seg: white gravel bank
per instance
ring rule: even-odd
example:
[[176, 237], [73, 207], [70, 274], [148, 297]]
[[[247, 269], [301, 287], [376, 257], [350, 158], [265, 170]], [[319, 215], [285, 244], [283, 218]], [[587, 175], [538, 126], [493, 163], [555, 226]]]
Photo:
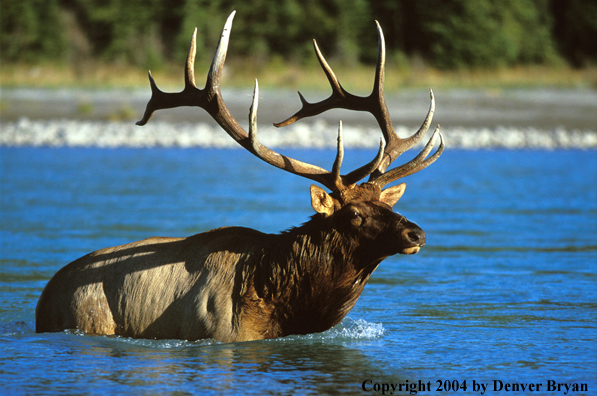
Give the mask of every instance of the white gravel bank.
[[[0, 146], [99, 147], [204, 147], [227, 148], [239, 147], [230, 137], [215, 124], [199, 123], [178, 123], [153, 121], [143, 127], [136, 126], [133, 122], [113, 122], [58, 120], [32, 120], [22, 118], [15, 122], [0, 123]], [[560, 127], [550, 130], [500, 127], [492, 128], [467, 128], [452, 127], [441, 129], [449, 148], [475, 149], [484, 148], [535, 149], [597, 149], [597, 131], [566, 130]], [[268, 147], [304, 148], [317, 148], [334, 147], [336, 143], [337, 126], [322, 121], [313, 123], [298, 123], [285, 128], [277, 129], [268, 124], [259, 127], [259, 140]], [[344, 141], [346, 148], [365, 147], [379, 147], [380, 131], [374, 128], [357, 128], [344, 125], [343, 131]], [[414, 130], [398, 126], [397, 131], [401, 138], [412, 134]]]

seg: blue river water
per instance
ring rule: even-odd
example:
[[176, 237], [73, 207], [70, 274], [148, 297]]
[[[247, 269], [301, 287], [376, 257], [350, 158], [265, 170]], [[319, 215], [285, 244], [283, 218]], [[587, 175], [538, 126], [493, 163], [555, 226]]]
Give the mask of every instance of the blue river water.
[[[82, 335], [75, 332], [35, 334], [35, 305], [46, 283], [62, 266], [91, 251], [153, 236], [185, 236], [226, 225], [240, 225], [275, 233], [307, 221], [310, 215], [309, 181], [268, 166], [242, 150], [180, 149], [8, 148], [0, 148], [1, 171], [0, 242], [0, 394], [177, 394], [416, 394], [597, 395], [597, 151], [476, 151], [448, 150], [434, 165], [406, 179], [407, 191], [395, 209], [427, 231], [427, 245], [416, 256], [393, 256], [382, 262], [347, 318], [337, 327], [323, 333], [272, 340], [230, 344], [208, 341], [148, 340]], [[328, 150], [287, 150], [289, 156], [330, 168], [335, 152]], [[344, 169], [348, 170], [371, 160], [372, 150], [346, 150]]]

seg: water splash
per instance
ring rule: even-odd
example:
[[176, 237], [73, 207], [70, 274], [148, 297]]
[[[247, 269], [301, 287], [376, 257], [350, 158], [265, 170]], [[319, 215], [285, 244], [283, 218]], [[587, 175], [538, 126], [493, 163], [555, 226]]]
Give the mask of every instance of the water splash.
[[384, 335], [385, 331], [381, 323], [370, 323], [362, 319], [353, 320], [351, 319], [346, 319], [341, 324], [328, 331], [333, 334], [336, 333], [338, 337], [354, 339], [376, 339], [380, 338]]
[[310, 340], [327, 342], [328, 341], [339, 341], [372, 340], [381, 338], [386, 333], [381, 323], [370, 323], [362, 319], [354, 320], [350, 318], [345, 318], [340, 324], [324, 332], [305, 335], [294, 335], [274, 340], [272, 341], [277, 341]]

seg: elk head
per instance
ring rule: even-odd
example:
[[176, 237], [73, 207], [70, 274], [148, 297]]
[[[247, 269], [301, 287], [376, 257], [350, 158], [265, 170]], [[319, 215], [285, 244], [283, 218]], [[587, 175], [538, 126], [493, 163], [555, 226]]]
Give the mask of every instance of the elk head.
[[[311, 104], [299, 93], [303, 108], [283, 122], [273, 124], [277, 127], [287, 126], [302, 118], [314, 116], [335, 108], [369, 112], [375, 117], [383, 136], [378, 153], [370, 163], [343, 175], [340, 170], [344, 154], [342, 138], [342, 122], [338, 130], [337, 153], [331, 171], [280, 154], [262, 145], [257, 138], [257, 123], [256, 119], [259, 92], [256, 80], [249, 118], [249, 129], [248, 134], [231, 115], [222, 97], [220, 82], [228, 45], [232, 23], [235, 13], [231, 13], [226, 22], [203, 89], [197, 88], [194, 75], [194, 64], [196, 49], [196, 28], [192, 37], [186, 64], [184, 89], [178, 93], [165, 93], [158, 88], [150, 72], [149, 77], [152, 93], [143, 117], [136, 125], [145, 125], [156, 110], [183, 106], [197, 106], [207, 111], [222, 128], [239, 144], [258, 158], [278, 168], [315, 181], [330, 189], [330, 194], [315, 185], [311, 186], [311, 199], [314, 210], [324, 218], [338, 216], [347, 219], [355, 227], [368, 227], [376, 233], [387, 232], [397, 237], [385, 256], [397, 253], [414, 254], [425, 244], [425, 233], [417, 226], [398, 214], [393, 212], [392, 208], [404, 193], [405, 183], [383, 189], [387, 184], [419, 171], [434, 162], [443, 153], [444, 143], [438, 126], [421, 152], [412, 160], [391, 170], [386, 170], [396, 158], [419, 142], [426, 133], [431, 123], [435, 105], [433, 92], [429, 92], [431, 101], [427, 116], [418, 131], [408, 138], [400, 138], [395, 131], [384, 98], [385, 43], [382, 30], [377, 21], [378, 41], [378, 57], [373, 90], [368, 97], [355, 96], [344, 90], [314, 41], [315, 52], [332, 89], [332, 94], [325, 100]], [[383, 230], [372, 226], [373, 217], [366, 214], [371, 212], [382, 213], [381, 217], [394, 216], [393, 221], [386, 221], [394, 230]], [[439, 136], [440, 144], [436, 152], [428, 157]], [[364, 177], [369, 177], [368, 181], [357, 185]]]

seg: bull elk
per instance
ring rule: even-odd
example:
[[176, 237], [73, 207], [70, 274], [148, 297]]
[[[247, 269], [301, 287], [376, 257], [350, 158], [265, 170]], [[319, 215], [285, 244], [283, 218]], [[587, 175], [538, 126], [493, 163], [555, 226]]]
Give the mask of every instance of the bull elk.
[[[77, 329], [86, 333], [143, 338], [196, 340], [209, 338], [224, 342], [263, 339], [325, 331], [339, 323], [354, 306], [371, 274], [386, 257], [396, 254], [415, 254], [426, 242], [424, 230], [391, 209], [405, 191], [405, 183], [383, 189], [387, 184], [426, 168], [442, 154], [444, 144], [438, 127], [426, 145], [413, 160], [387, 171], [392, 161], [419, 142], [428, 130], [434, 111], [434, 100], [432, 91], [429, 111], [420, 129], [409, 138], [399, 138], [394, 129], [385, 102], [383, 90], [385, 57], [384, 36], [378, 23], [378, 55], [373, 92], [365, 98], [345, 92], [314, 41], [316, 55], [332, 88], [331, 97], [316, 103], [308, 103], [299, 92], [302, 106], [298, 112], [276, 126], [286, 126], [302, 118], [317, 115], [334, 108], [370, 112], [375, 118], [384, 136], [378, 153], [371, 162], [346, 174], [340, 172], [344, 153], [341, 124], [338, 131], [337, 152], [331, 171], [284, 156], [262, 145], [257, 138], [256, 115], [259, 95], [256, 81], [249, 117], [248, 134], [231, 115], [222, 97], [220, 84], [234, 12], [227, 19], [203, 89], [197, 89], [194, 76], [194, 63], [196, 48], [196, 29], [192, 37], [185, 70], [185, 88], [177, 94], [160, 91], [149, 73], [152, 96], [138, 125], [146, 124], [155, 110], [186, 106], [201, 106], [239, 144], [258, 158], [276, 167], [319, 183], [331, 191], [312, 185], [310, 192], [312, 206], [316, 213], [303, 225], [278, 234], [267, 234], [244, 227], [225, 227], [183, 238], [156, 237], [96, 251], [74, 261], [57, 272], [44, 289], [36, 309], [36, 332], [48, 332]], [[429, 156], [439, 136], [440, 144], [436, 152]], [[356, 183], [368, 176], [368, 182]]]

